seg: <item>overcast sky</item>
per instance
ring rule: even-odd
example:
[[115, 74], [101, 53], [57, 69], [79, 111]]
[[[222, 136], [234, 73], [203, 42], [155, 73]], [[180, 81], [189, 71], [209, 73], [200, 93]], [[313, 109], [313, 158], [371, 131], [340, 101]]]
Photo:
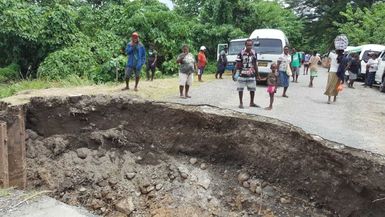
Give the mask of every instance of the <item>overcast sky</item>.
[[171, 10], [173, 8], [173, 4], [171, 0], [158, 0], [163, 3], [165, 3]]

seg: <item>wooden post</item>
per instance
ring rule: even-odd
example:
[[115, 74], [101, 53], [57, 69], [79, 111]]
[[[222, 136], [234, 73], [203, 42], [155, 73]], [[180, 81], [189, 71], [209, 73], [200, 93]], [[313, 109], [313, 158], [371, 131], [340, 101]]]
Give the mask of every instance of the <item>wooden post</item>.
[[7, 126], [6, 122], [4, 122], [0, 121], [0, 187], [7, 188], [9, 187], [8, 165], [8, 157], [7, 138]]
[[26, 154], [25, 135], [25, 131], [24, 110], [19, 107], [8, 107], [8, 115], [11, 115], [12, 121], [7, 123], [7, 133], [8, 155], [9, 181], [9, 186], [15, 186], [23, 190], [26, 186]]

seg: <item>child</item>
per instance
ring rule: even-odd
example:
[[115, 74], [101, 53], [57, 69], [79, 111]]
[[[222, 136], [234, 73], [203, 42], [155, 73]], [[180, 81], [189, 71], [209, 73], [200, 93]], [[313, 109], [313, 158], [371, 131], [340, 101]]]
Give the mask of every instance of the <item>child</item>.
[[278, 82], [276, 81], [278, 80], [277, 75], [277, 67], [276, 63], [273, 63], [270, 68], [271, 70], [267, 77], [267, 86], [268, 84], [267, 92], [269, 93], [270, 97], [270, 106], [265, 108], [266, 110], [270, 110], [273, 108], [274, 94], [276, 93], [277, 85]]

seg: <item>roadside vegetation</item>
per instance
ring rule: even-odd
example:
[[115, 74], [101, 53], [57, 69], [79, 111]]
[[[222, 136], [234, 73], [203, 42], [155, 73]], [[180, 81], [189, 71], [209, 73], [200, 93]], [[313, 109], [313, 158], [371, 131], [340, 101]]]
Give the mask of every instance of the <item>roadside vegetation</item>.
[[[358, 1], [354, 4], [338, 3], [339, 12], [332, 13], [320, 4], [314, 5], [314, 1], [289, 1], [284, 5], [280, 2], [256, 0], [252, 1], [216, 0], [175, 0], [175, 9], [171, 10], [157, 0], [72, 0], [50, 0], [46, 1], [34, 0], [0, 0], [0, 99], [9, 96], [23, 90], [96, 84], [116, 82], [116, 74], [119, 73], [118, 82], [122, 79], [126, 57], [123, 51], [133, 31], [139, 32], [141, 40], [147, 48], [152, 44], [159, 53], [156, 78], [163, 78], [175, 75], [178, 69], [175, 59], [183, 44], [189, 44], [194, 55], [202, 44], [208, 48], [209, 66], [206, 72], [215, 72], [215, 64], [217, 44], [227, 42], [232, 39], [246, 37], [256, 28], [277, 28], [283, 30], [289, 38], [291, 45], [300, 49], [318, 49], [325, 52], [332, 38], [339, 33], [343, 32], [356, 43], [363, 42], [384, 43], [384, 38], [375, 31], [376, 28], [384, 28], [382, 22], [385, 12], [385, 3], [367, 3]], [[312, 24], [317, 23], [321, 26], [335, 14], [336, 19], [326, 23], [324, 29], [311, 29]], [[302, 7], [318, 8], [312, 18]]]

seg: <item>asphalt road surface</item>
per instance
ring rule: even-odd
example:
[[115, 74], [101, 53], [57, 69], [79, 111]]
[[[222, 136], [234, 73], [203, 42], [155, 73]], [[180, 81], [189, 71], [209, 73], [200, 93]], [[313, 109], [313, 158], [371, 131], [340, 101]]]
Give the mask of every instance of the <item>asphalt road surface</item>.
[[[230, 76], [226, 76], [223, 80], [217, 80], [206, 82], [198, 87], [192, 87], [191, 94], [192, 98], [188, 99], [179, 99], [176, 87], [176, 95], [172, 96], [167, 99], [169, 101], [187, 104], [207, 104], [224, 108], [236, 110], [242, 112], [275, 118], [292, 124], [301, 128], [307, 132], [312, 134], [316, 134], [324, 138], [344, 144], [355, 148], [367, 150], [376, 153], [385, 154], [385, 94], [378, 91], [378, 88], [364, 88], [361, 82], [355, 82], [355, 90], [345, 87], [338, 97], [336, 102], [331, 104], [327, 104], [327, 96], [324, 95], [327, 79], [327, 70], [320, 67], [319, 77], [315, 78], [313, 88], [308, 88], [309, 75], [302, 75], [302, 68], [298, 83], [291, 82], [287, 94], [290, 98], [285, 98], [281, 97], [283, 88], [279, 88], [275, 98], [274, 107], [271, 111], [262, 109], [268, 106], [269, 102], [269, 98], [266, 85], [258, 85], [256, 92], [255, 103], [261, 106], [261, 108], [249, 108], [249, 93], [245, 90], [244, 97], [245, 109], [239, 109], [238, 94], [236, 90], [236, 82], [232, 81]], [[203, 75], [203, 79], [207, 76], [215, 76], [211, 74], [209, 75]]]

